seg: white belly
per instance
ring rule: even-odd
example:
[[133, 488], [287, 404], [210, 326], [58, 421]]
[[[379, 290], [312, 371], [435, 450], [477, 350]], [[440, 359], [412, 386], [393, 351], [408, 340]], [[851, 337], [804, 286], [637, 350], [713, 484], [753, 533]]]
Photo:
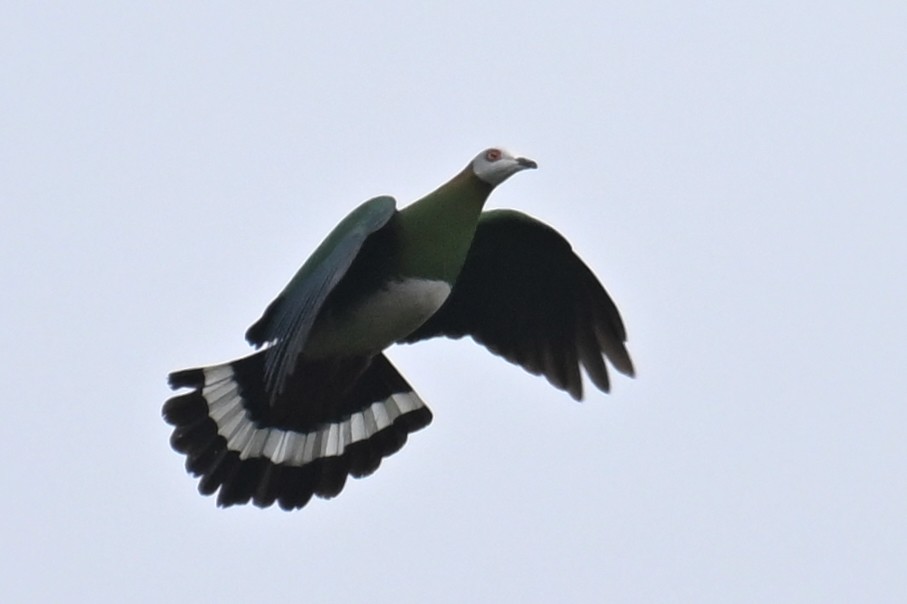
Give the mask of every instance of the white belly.
[[304, 350], [306, 357], [317, 358], [341, 354], [372, 353], [382, 350], [409, 334], [421, 325], [441, 307], [451, 291], [449, 284], [440, 280], [407, 279], [392, 282], [357, 306], [340, 316], [330, 315], [319, 318]]

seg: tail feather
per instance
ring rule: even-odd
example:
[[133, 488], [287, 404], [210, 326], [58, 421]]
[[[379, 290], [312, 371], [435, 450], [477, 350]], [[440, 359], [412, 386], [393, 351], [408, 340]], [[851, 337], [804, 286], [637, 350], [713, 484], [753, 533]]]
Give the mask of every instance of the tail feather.
[[281, 465], [272, 463], [267, 463], [264, 468], [257, 487], [252, 496], [252, 500], [255, 505], [259, 507], [269, 507], [277, 500], [280, 495], [280, 489], [282, 482], [282, 477], [285, 467]]
[[301, 363], [293, 380], [273, 405], [264, 385], [262, 352], [226, 364], [174, 372], [168, 377], [172, 387], [193, 389], [168, 400], [163, 407], [164, 420], [175, 427], [170, 441], [174, 449], [186, 455], [186, 470], [199, 478], [199, 491], [208, 496], [217, 492], [217, 505], [226, 506], [250, 502], [262, 508], [278, 503], [283, 509], [303, 508], [313, 495], [328, 498], [340, 494], [349, 475], [359, 478], [375, 472], [383, 458], [399, 450], [405, 444], [408, 434], [431, 423], [431, 412], [384, 355], [326, 366], [322, 363]]
[[205, 370], [200, 369], [191, 369], [174, 372], [168, 376], [168, 383], [172, 389], [177, 389], [182, 387], [199, 388], [204, 385], [205, 379]]
[[311, 488], [314, 472], [312, 466], [297, 467], [291, 466], [283, 468], [284, 480], [285, 487], [282, 489], [278, 497], [278, 503], [281, 508], [285, 510], [299, 509], [305, 506], [310, 500], [314, 493], [314, 489]]

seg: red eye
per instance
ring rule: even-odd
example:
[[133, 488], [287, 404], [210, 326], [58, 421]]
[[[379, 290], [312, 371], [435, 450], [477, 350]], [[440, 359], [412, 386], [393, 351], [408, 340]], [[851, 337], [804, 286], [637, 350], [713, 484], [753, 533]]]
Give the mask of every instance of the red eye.
[[492, 162], [499, 160], [501, 157], [501, 151], [497, 149], [489, 149], [486, 153], [485, 157], [487, 161]]

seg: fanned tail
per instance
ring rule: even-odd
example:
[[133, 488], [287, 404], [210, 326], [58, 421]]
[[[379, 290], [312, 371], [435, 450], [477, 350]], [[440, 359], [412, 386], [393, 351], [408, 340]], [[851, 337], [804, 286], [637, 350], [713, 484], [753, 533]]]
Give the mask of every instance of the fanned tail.
[[186, 455], [186, 471], [200, 478], [199, 491], [208, 496], [218, 491], [217, 505], [226, 506], [250, 502], [264, 508], [276, 502], [284, 509], [302, 508], [313, 496], [333, 497], [341, 491], [348, 475], [361, 478], [377, 470], [382, 459], [401, 449], [411, 432], [427, 426], [432, 418], [430, 410], [383, 354], [371, 358], [326, 362], [301, 362], [294, 372], [294, 379], [274, 404], [265, 389], [263, 351], [229, 363], [175, 372], [168, 377], [172, 388], [191, 388], [190, 392], [174, 396], [163, 405], [164, 420], [175, 427], [170, 441], [175, 450]]

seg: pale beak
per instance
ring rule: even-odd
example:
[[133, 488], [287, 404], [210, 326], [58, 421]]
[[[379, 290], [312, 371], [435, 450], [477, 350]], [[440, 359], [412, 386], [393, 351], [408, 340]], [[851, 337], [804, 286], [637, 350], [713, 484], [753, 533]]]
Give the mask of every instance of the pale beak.
[[523, 157], [519, 157], [515, 159], [519, 166], [524, 169], [536, 169], [538, 166], [536, 162], [530, 159]]

